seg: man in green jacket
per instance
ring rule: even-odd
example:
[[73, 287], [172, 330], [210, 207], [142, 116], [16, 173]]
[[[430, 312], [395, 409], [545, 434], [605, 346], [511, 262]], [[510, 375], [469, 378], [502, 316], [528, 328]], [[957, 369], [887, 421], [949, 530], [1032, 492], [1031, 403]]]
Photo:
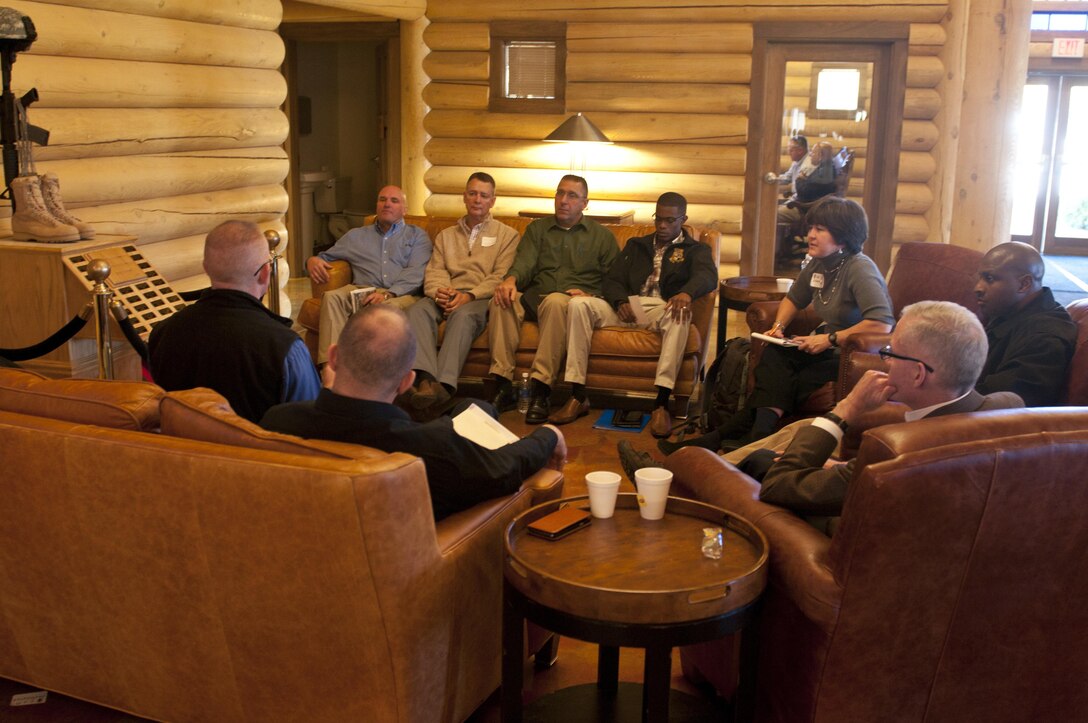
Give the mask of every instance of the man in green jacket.
[[531, 369], [531, 400], [525, 422], [536, 425], [547, 421], [550, 411], [549, 399], [552, 386], [562, 367], [567, 342], [567, 308], [571, 299], [580, 296], [601, 296], [604, 276], [619, 251], [613, 234], [599, 224], [582, 216], [588, 202], [588, 186], [584, 178], [567, 174], [560, 181], [555, 196], [555, 214], [532, 222], [524, 233], [508, 275], [495, 290], [488, 327], [492, 358], [491, 373], [499, 385], [492, 404], [500, 411], [512, 408], [515, 403], [512, 386], [522, 321], [528, 319], [539, 324], [539, 341]]

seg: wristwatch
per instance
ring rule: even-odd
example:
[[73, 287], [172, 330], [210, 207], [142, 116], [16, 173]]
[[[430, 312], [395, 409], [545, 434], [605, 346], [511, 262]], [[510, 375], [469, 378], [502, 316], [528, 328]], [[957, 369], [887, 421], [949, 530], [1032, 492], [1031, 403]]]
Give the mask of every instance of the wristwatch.
[[847, 431], [849, 425], [842, 417], [832, 412], [827, 412], [822, 416], [826, 419], [837, 425], [843, 432]]
[[833, 331], [828, 335], [828, 339], [831, 347], [838, 347], [838, 342], [837, 331]]

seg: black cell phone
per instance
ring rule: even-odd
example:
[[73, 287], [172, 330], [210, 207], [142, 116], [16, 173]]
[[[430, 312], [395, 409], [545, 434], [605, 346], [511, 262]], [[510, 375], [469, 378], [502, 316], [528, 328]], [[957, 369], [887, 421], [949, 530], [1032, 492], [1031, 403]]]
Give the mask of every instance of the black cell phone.
[[614, 413], [613, 420], [614, 426], [623, 427], [629, 427], [636, 428], [641, 426], [643, 419], [643, 412], [638, 410], [618, 410]]

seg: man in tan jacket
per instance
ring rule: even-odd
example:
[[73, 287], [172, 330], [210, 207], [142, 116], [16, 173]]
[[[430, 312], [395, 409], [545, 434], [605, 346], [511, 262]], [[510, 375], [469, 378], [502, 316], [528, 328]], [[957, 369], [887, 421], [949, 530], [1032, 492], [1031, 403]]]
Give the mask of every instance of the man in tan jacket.
[[[464, 194], [466, 213], [455, 225], [441, 231], [435, 240], [432, 255], [425, 270], [423, 292], [425, 297], [407, 309], [408, 319], [417, 340], [415, 370], [418, 384], [408, 394], [410, 406], [420, 411], [446, 403], [456, 390], [458, 378], [471, 345], [486, 326], [489, 301], [513, 262], [519, 239], [518, 231], [490, 217], [490, 212], [496, 200], [494, 179], [488, 173], [476, 172], [469, 177]], [[438, 325], [443, 319], [447, 321], [442, 348], [437, 350]]]

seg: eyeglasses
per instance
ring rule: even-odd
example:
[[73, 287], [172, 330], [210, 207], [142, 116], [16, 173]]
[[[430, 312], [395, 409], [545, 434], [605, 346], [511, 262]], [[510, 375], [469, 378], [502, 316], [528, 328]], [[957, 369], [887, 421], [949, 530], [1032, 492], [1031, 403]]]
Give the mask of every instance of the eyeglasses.
[[663, 216], [658, 216], [656, 213], [651, 215], [655, 221], [659, 221], [670, 225], [678, 221], [684, 220], [688, 217], [685, 215], [675, 217]]
[[254, 272], [253, 276], [256, 277], [261, 271], [264, 267], [270, 265], [272, 261], [268, 259]]
[[879, 350], [878, 354], [882, 360], [886, 361], [890, 358], [922, 364], [925, 369], [932, 374], [936, 371], [927, 363], [920, 359], [913, 357], [897, 354], [893, 352], [890, 345], [887, 345]]

